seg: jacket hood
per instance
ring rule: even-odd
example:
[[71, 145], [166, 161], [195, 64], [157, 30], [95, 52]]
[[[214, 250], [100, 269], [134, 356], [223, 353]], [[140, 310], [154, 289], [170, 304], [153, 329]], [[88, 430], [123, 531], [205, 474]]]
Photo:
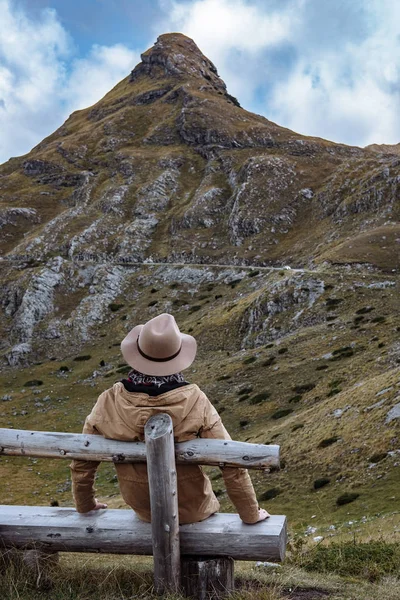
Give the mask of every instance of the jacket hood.
[[97, 425], [99, 430], [105, 437], [128, 441], [143, 440], [145, 424], [151, 416], [161, 413], [166, 413], [171, 416], [175, 430], [188, 417], [195, 406], [201, 392], [196, 384], [186, 385], [156, 396], [151, 396], [147, 394], [127, 391], [122, 382], [117, 382], [112, 388], [101, 395], [89, 418], [93, 425]]

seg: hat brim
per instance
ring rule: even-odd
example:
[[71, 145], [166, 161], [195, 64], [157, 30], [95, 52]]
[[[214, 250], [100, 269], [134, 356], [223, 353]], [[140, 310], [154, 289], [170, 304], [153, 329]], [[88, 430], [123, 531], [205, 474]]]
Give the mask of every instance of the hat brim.
[[137, 344], [137, 339], [144, 325], [136, 325], [128, 334], [121, 343], [121, 352], [126, 362], [134, 369], [144, 374], [154, 376], [165, 376], [177, 373], [189, 367], [194, 361], [197, 351], [197, 343], [194, 337], [187, 334], [180, 333], [181, 337], [181, 349], [178, 355], [171, 360], [160, 362], [147, 359], [140, 354]]

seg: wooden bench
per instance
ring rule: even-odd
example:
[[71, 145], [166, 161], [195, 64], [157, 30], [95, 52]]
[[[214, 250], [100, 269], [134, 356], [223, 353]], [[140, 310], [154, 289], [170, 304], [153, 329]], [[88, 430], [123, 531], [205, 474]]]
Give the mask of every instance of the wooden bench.
[[286, 517], [277, 514], [256, 525], [245, 525], [236, 514], [216, 514], [202, 522], [178, 526], [178, 513], [176, 463], [242, 467], [267, 470], [279, 467], [279, 446], [254, 444], [233, 441], [200, 439], [174, 444], [172, 422], [169, 415], [161, 414], [151, 418], [145, 426], [145, 443], [116, 441], [93, 435], [0, 429], [0, 455], [6, 455], [91, 460], [119, 463], [128, 462], [147, 462], [152, 516], [152, 524], [141, 521], [132, 510], [104, 510], [80, 514], [71, 508], [27, 506], [0, 506], [0, 544], [7, 548], [36, 549], [46, 553], [65, 552], [98, 552], [124, 554], [153, 555], [155, 588], [159, 594], [180, 590], [182, 585], [186, 595], [207, 598], [212, 590], [218, 596], [233, 589], [233, 560], [266, 560], [278, 562], [284, 560], [286, 545]]

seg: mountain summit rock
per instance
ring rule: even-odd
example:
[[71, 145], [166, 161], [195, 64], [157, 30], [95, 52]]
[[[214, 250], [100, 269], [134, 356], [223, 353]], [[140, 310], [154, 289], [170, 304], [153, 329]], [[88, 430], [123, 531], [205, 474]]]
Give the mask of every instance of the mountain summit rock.
[[203, 54], [192, 39], [180, 33], [172, 33], [159, 36], [155, 45], [141, 55], [142, 62], [135, 67], [131, 74], [130, 80], [134, 81], [142, 76], [148, 76], [159, 80], [165, 77], [198, 78], [203, 85], [208, 84], [207, 90], [213, 89], [217, 92], [226, 93], [226, 86], [219, 76], [216, 68], [212, 62]]

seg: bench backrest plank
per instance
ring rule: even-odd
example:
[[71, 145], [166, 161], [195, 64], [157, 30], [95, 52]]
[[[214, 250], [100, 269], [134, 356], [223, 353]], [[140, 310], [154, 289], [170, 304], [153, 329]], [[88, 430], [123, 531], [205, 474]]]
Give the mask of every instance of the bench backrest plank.
[[[144, 442], [134, 442], [110, 440], [98, 435], [20, 430], [0, 428], [0, 455], [13, 456], [25, 456], [41, 458], [51, 458], [89, 460], [119, 463], [140, 462], [146, 462], [146, 448]], [[175, 443], [175, 459], [177, 464], [205, 464], [209, 465], [241, 467], [253, 469], [265, 469], [279, 467], [279, 445], [272, 445], [252, 444], [244, 442], [204, 439], [195, 439], [190, 441]]]

